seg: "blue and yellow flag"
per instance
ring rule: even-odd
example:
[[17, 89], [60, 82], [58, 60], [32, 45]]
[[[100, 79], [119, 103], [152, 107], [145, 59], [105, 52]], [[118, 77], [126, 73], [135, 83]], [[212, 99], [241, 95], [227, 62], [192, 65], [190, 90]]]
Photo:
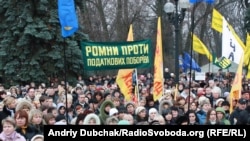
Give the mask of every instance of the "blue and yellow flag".
[[78, 29], [78, 22], [75, 7], [74, 0], [58, 0], [58, 11], [59, 19], [61, 26], [61, 32], [63, 37], [67, 37], [73, 35]]

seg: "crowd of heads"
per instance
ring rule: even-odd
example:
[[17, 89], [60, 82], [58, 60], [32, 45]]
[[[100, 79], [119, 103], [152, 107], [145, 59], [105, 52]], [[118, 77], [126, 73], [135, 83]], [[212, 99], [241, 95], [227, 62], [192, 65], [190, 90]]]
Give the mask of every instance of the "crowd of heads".
[[249, 105], [249, 87], [244, 86], [249, 82], [244, 80], [239, 99], [230, 99], [230, 92], [232, 85], [232, 81], [224, 75], [216, 74], [213, 76], [207, 76], [205, 80], [197, 81], [192, 77], [187, 77], [191, 74], [181, 75], [179, 83], [175, 83], [174, 74], [165, 69], [164, 76], [164, 87], [160, 99], [154, 99], [153, 92], [153, 77], [150, 73], [138, 75], [138, 83], [133, 85], [133, 88], [129, 97], [120, 90], [125, 89], [116, 84], [116, 76], [92, 76], [86, 79], [79, 78], [78, 83], [74, 86], [69, 84], [65, 85], [63, 81], [54, 82], [47, 87], [44, 83], [38, 84], [33, 83], [23, 86], [13, 86], [9, 88], [0, 87], [0, 119], [2, 123], [0, 129], [3, 135], [10, 134], [10, 130], [5, 129], [6, 125], [13, 127], [13, 132], [30, 141], [33, 137], [42, 138], [44, 125], [222, 125], [249, 124], [250, 120], [249, 116], [250, 110]]

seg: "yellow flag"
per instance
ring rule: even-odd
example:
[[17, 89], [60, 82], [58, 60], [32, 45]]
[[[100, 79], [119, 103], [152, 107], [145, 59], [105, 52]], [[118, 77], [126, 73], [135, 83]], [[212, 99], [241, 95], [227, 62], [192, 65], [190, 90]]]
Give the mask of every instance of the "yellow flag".
[[244, 66], [247, 66], [248, 67], [247, 72], [246, 78], [249, 79], [250, 79], [250, 65], [249, 61], [250, 57], [250, 36], [247, 32], [246, 46], [244, 53]]
[[246, 47], [244, 51], [244, 66], [245, 66], [249, 65], [250, 53], [250, 36], [247, 32], [246, 46]]
[[233, 81], [232, 87], [230, 93], [230, 114], [233, 110], [233, 100], [237, 100], [241, 97], [242, 81], [242, 72], [243, 64], [244, 54], [242, 54], [239, 65], [238, 64], [238, 68]]
[[163, 92], [163, 85], [164, 81], [163, 74], [163, 63], [162, 46], [162, 38], [161, 23], [161, 19], [162, 18], [158, 17], [157, 32], [157, 37], [155, 53], [154, 66], [154, 76], [153, 91], [153, 95], [154, 101], [156, 101], [162, 96]]
[[249, 79], [250, 79], [250, 65], [249, 63], [247, 71], [248, 69], [247, 74], [246, 78]]
[[[118, 85], [125, 98], [125, 101], [132, 101], [133, 95], [133, 82], [132, 77], [134, 69], [120, 69], [118, 72], [116, 80], [116, 82]], [[128, 31], [127, 41], [133, 41], [133, 30], [132, 25], [130, 25], [129, 32]]]
[[208, 49], [198, 37], [194, 34], [193, 35], [193, 50], [197, 52], [198, 53], [205, 55], [206, 55], [210, 62], [212, 62], [213, 59], [211, 54]]
[[217, 31], [221, 33], [222, 33], [223, 25], [223, 16], [215, 9], [213, 9], [212, 18], [212, 28]]

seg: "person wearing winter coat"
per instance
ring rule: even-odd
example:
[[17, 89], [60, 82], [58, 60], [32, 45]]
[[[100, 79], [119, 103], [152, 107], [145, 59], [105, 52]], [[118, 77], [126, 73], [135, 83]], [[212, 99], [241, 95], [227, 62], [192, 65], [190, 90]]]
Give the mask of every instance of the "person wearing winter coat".
[[0, 140], [5, 141], [26, 141], [26, 139], [22, 135], [15, 131], [15, 121], [12, 117], [8, 117], [3, 120], [2, 121], [3, 130], [0, 134]]
[[101, 125], [101, 122], [99, 116], [94, 113], [90, 113], [89, 115], [88, 113], [84, 119], [83, 124], [86, 125]]
[[[3, 111], [0, 112], [0, 122], [2, 122], [2, 120], [9, 116], [12, 117], [14, 117], [15, 112], [15, 108], [17, 104], [16, 101], [16, 99], [14, 97], [8, 96], [5, 98], [4, 97], [3, 104], [4, 104]], [[2, 124], [0, 124], [0, 132], [2, 132]]]
[[216, 115], [219, 121], [224, 123], [226, 125], [231, 125], [230, 121], [226, 119], [226, 115], [225, 110], [221, 107], [217, 107], [216, 110]]
[[16, 132], [17, 132], [23, 136], [24, 136], [26, 140], [31, 140], [32, 137], [38, 134], [42, 134], [40, 131], [31, 124], [30, 125], [29, 120], [28, 113], [24, 110], [19, 110], [18, 112], [17, 110], [14, 116], [14, 118], [16, 122], [16, 127], [17, 125]]
[[109, 116], [110, 118], [109, 113], [110, 109], [115, 107], [112, 101], [106, 100], [101, 104], [100, 110], [100, 114], [98, 115], [100, 119], [101, 123], [101, 125], [105, 125], [106, 124], [106, 120]]

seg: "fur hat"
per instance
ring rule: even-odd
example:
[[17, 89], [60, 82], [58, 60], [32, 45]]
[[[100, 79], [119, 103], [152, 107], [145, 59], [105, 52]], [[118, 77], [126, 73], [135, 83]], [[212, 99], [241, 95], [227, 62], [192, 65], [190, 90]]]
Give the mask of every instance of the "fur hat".
[[35, 141], [37, 139], [43, 139], [44, 141], [44, 135], [38, 134], [34, 136], [33, 136], [30, 141]]
[[95, 119], [96, 125], [101, 125], [101, 122], [99, 116], [94, 113], [91, 113], [87, 115], [86, 116], [84, 119], [83, 123], [84, 125], [88, 125], [90, 120], [91, 119], [93, 119], [91, 118]]
[[219, 103], [220, 102], [226, 101], [222, 98], [220, 98], [216, 100], [216, 106], [220, 106], [218, 105]]
[[25, 99], [20, 99], [20, 101], [19, 99], [16, 107], [15, 110], [18, 111], [22, 109], [27, 108], [30, 110], [34, 109], [33, 108], [33, 106], [31, 102]]
[[138, 106], [135, 111], [135, 115], [138, 115], [141, 111], [146, 110], [145, 107], [141, 106]]

